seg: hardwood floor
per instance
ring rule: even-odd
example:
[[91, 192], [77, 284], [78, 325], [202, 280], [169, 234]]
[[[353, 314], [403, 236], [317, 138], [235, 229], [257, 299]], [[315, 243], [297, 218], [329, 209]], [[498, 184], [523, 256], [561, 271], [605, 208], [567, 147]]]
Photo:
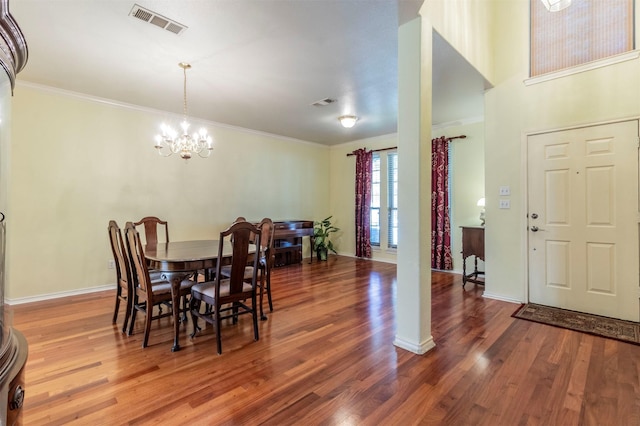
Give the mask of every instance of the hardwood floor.
[[23, 332], [29, 343], [23, 423], [27, 425], [60, 424], [105, 425], [138, 424], [180, 425], [184, 424], [351, 425], [640, 425], [640, 346], [510, 318], [518, 305], [482, 298], [482, 287], [461, 287], [461, 275], [433, 273], [433, 334], [437, 347], [421, 357], [394, 346], [394, 296], [396, 281], [396, 265], [331, 256], [328, 262], [298, 265], [273, 270], [274, 312], [260, 326], [260, 341], [253, 342], [250, 317], [243, 317], [237, 325], [223, 324], [223, 355], [217, 355], [212, 327], [190, 340], [191, 322], [182, 327], [181, 352], [171, 353], [172, 333], [170, 318], [153, 323], [148, 349], [141, 348], [143, 318], [139, 316], [132, 337], [121, 333], [123, 313], [117, 325], [111, 325], [115, 291], [10, 307], [14, 327]]

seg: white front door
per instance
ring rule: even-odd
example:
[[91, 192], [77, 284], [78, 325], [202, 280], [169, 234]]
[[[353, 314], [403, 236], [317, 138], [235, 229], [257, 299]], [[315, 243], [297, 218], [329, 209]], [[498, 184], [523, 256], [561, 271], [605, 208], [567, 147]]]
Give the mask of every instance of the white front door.
[[528, 144], [528, 238], [529, 300], [534, 303], [634, 321], [640, 321], [639, 282], [638, 121], [630, 121], [529, 136]]

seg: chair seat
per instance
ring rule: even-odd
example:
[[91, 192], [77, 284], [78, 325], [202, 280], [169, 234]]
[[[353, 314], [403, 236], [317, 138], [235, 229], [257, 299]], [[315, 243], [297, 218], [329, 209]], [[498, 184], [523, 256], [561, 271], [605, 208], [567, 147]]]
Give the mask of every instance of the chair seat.
[[[215, 282], [202, 282], [194, 285], [191, 289], [192, 293], [198, 293], [202, 295], [206, 298], [215, 299]], [[230, 279], [224, 279], [220, 281], [220, 297], [229, 296], [230, 292]], [[242, 292], [251, 293], [252, 289], [252, 284], [244, 282]]]
[[[171, 293], [171, 283], [167, 281], [158, 281], [152, 283], [152, 287], [154, 295], [162, 295]], [[192, 287], [196, 283], [191, 280], [186, 279], [181, 282], [180, 287], [181, 292], [185, 291]]]
[[149, 274], [151, 281], [165, 280], [162, 277], [162, 272], [153, 270], [149, 270]]

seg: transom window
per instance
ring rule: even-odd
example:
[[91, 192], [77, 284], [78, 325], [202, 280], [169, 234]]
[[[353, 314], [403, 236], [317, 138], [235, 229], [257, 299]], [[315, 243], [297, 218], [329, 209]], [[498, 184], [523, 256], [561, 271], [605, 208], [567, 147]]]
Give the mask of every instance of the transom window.
[[532, 77], [585, 64], [634, 50], [634, 25], [633, 0], [572, 0], [570, 5], [565, 9], [555, 12], [548, 11], [541, 0], [530, 0], [531, 8], [531, 21], [530, 76]]

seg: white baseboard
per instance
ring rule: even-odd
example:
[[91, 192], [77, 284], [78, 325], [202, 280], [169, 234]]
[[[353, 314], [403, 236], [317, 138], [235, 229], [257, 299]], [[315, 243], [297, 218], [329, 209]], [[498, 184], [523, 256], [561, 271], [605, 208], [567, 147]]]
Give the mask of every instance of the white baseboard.
[[485, 291], [483, 295], [483, 297], [496, 300], [512, 303], [517, 304], [521, 304], [526, 302], [522, 301], [521, 301], [517, 299], [509, 298], [504, 297], [500, 295], [488, 293]]
[[6, 298], [4, 302], [8, 305], [17, 305], [27, 303], [49, 300], [63, 297], [87, 294], [109, 290], [115, 290], [115, 284], [101, 286], [67, 291], [53, 293], [42, 295], [25, 297], [21, 298], [12, 299]]
[[436, 346], [435, 342], [431, 336], [425, 341], [418, 345], [403, 339], [396, 337], [393, 344], [398, 347], [417, 354], [420, 355], [424, 354]]

